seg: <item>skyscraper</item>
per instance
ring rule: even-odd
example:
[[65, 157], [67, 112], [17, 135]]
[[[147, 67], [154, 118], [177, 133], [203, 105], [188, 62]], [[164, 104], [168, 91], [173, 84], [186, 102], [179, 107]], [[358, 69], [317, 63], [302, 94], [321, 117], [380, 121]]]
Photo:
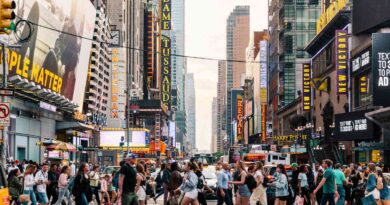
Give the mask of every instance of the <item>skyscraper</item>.
[[217, 121], [218, 115], [218, 98], [216, 97], [214, 97], [212, 103], [212, 125], [211, 142], [211, 153], [213, 153], [217, 152], [217, 142], [218, 124], [218, 119]]
[[[241, 80], [245, 74], [246, 64], [238, 61], [241, 60], [245, 60], [245, 51], [249, 40], [250, 12], [250, 6], [236, 6], [232, 13], [229, 16], [227, 20], [227, 41], [226, 45], [227, 69], [227, 81], [226, 85], [227, 93], [227, 109], [226, 126], [227, 134], [230, 144], [234, 143], [234, 138], [232, 134], [232, 114], [231, 89], [237, 88], [241, 88]], [[231, 61], [233, 60], [239, 60], [237, 61]]]
[[226, 87], [226, 61], [218, 61], [218, 73], [217, 94], [217, 128], [216, 147], [216, 151], [221, 152], [225, 151], [224, 150], [223, 138], [225, 137], [226, 133], [226, 96], [227, 92]]
[[196, 100], [195, 95], [194, 74], [193, 73], [190, 73], [186, 74], [185, 99], [186, 104], [185, 108], [186, 112], [187, 135], [187, 143], [189, 143], [193, 145], [193, 147], [196, 147], [196, 103], [195, 105]]

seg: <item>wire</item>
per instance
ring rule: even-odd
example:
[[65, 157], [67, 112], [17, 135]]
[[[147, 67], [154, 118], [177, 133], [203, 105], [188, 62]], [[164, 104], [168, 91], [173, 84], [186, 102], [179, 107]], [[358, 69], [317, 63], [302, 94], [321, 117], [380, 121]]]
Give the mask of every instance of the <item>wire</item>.
[[15, 39], [17, 40], [17, 43], [24, 43], [29, 41], [34, 31], [34, 27], [27, 21], [23, 19], [20, 19], [15, 25], [15, 31], [17, 30], [19, 26], [23, 26], [23, 23], [25, 23], [24, 26], [28, 26], [28, 35], [26, 37], [22, 38], [22, 33], [16, 32], [14, 32]]

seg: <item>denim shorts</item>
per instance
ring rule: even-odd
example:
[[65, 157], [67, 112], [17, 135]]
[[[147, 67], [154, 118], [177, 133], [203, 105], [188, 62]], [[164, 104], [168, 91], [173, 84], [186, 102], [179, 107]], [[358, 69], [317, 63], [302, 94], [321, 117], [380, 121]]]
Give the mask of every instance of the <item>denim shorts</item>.
[[37, 192], [39, 193], [37, 193], [39, 200], [38, 198], [38, 203], [43, 204], [48, 204], [49, 201], [46, 193]]
[[245, 197], [250, 197], [251, 195], [251, 193], [247, 185], [245, 184], [243, 185], [239, 185], [238, 188], [238, 192], [240, 196]]

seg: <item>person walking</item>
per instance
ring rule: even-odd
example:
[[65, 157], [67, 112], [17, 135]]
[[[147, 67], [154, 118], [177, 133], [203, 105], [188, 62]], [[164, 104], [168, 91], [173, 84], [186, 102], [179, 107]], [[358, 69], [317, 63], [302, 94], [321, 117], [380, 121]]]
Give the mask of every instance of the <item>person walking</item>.
[[315, 204], [315, 194], [313, 192], [316, 187], [315, 180], [315, 176], [313, 168], [308, 164], [306, 166], [307, 170], [307, 174], [308, 184], [308, 189], [310, 200], [310, 204]]
[[74, 180], [74, 186], [72, 190], [72, 194], [76, 197], [75, 198], [76, 205], [88, 205], [91, 200], [92, 202], [92, 194], [90, 184], [89, 176], [89, 172], [90, 170], [89, 165], [84, 163], [80, 167], [78, 171]]
[[368, 168], [368, 177], [367, 181], [365, 194], [366, 196], [371, 195], [373, 195], [374, 198], [377, 202], [377, 204], [380, 204], [379, 199], [380, 201], [380, 193], [377, 188], [377, 180], [376, 167], [374, 163], [369, 163]]
[[198, 168], [195, 162], [187, 162], [184, 168], [185, 174], [183, 182], [179, 188], [175, 190], [174, 194], [176, 195], [176, 194], [181, 192], [184, 196], [181, 202], [180, 201], [180, 205], [190, 205], [188, 204], [195, 205], [199, 205], [198, 199], [197, 198], [198, 194], [197, 187], [198, 182], [198, 178], [195, 173], [195, 172]]
[[120, 172], [119, 183], [118, 198], [121, 198], [121, 204], [124, 205], [138, 205], [138, 198], [135, 189], [137, 181], [137, 173], [134, 166], [135, 166], [136, 162], [136, 155], [129, 153], [125, 158], [125, 164], [121, 167]]
[[236, 185], [237, 185], [238, 190], [237, 199], [237, 204], [240, 205], [249, 205], [250, 202], [251, 192], [248, 187], [246, 183], [246, 178], [248, 175], [247, 171], [245, 169], [245, 163], [242, 161], [237, 161], [236, 164], [237, 167], [239, 172], [239, 181], [232, 181], [229, 183]]
[[57, 202], [56, 200], [55, 205], [59, 205], [63, 203], [65, 197], [67, 197], [68, 201], [68, 204], [71, 203], [71, 199], [69, 195], [70, 195], [68, 187], [69, 181], [69, 177], [71, 173], [71, 168], [68, 166], [63, 166], [61, 170], [61, 172], [60, 176], [58, 180], [58, 186], [59, 192]]
[[100, 170], [100, 166], [98, 165], [93, 165], [93, 169], [92, 170], [89, 174], [90, 185], [92, 193], [96, 196], [95, 197], [97, 204], [100, 205], [100, 198], [99, 194], [100, 186], [100, 178], [99, 174]]
[[254, 177], [257, 183], [257, 187], [256, 188], [253, 192], [252, 196], [251, 201], [255, 201], [257, 205], [267, 205], [267, 200], [266, 189], [263, 185], [264, 179], [264, 173], [263, 166], [262, 162], [257, 162], [256, 165], [255, 170]]
[[285, 168], [283, 164], [278, 164], [276, 170], [276, 181], [272, 183], [273, 184], [271, 185], [276, 187], [275, 194], [275, 205], [286, 205], [288, 200], [289, 195], [289, 191], [288, 189], [289, 185], [287, 175]]
[[23, 186], [19, 179], [18, 178], [20, 175], [21, 174], [20, 169], [14, 169], [9, 172], [7, 180], [9, 189], [9, 194], [11, 197], [10, 204], [13, 204], [13, 202], [18, 205], [20, 204], [19, 199], [19, 197], [23, 188]]
[[38, 203], [42, 205], [46, 205], [50, 202], [49, 201], [47, 193], [47, 185], [50, 185], [50, 182], [48, 178], [48, 171], [49, 167], [48, 164], [43, 164], [40, 171], [37, 172], [35, 176], [35, 182], [37, 186], [38, 199]]
[[383, 173], [381, 169], [378, 169], [377, 172], [377, 177], [378, 175], [377, 182], [377, 189], [379, 190], [380, 194], [380, 201], [382, 204], [383, 205], [390, 205], [390, 198], [389, 183], [387, 179], [385, 177], [384, 179]]
[[[315, 180], [315, 187], [317, 187], [320, 183], [321, 182], [323, 177], [323, 172], [325, 172], [321, 169], [320, 168], [317, 172], [317, 174]], [[316, 201], [318, 205], [322, 204], [321, 203], [323, 193], [322, 186], [315, 195]], [[314, 194], [314, 189], [313, 192]]]
[[228, 184], [229, 180], [228, 172], [230, 175], [230, 169], [228, 164], [226, 163], [222, 163], [222, 169], [217, 176], [217, 194], [216, 192], [217, 198], [217, 205], [223, 205], [224, 202], [227, 205], [233, 205], [231, 199], [231, 198], [229, 195], [229, 188]]
[[117, 178], [117, 175], [118, 171], [114, 170], [111, 175], [108, 185], [109, 185], [109, 191], [111, 195], [111, 204], [114, 204], [117, 198], [117, 186], [119, 178], [119, 175]]
[[329, 202], [329, 205], [335, 205], [335, 200], [338, 196], [335, 175], [334, 171], [332, 168], [333, 163], [331, 160], [327, 159], [322, 161], [322, 166], [325, 170], [324, 174], [322, 179], [315, 190], [314, 189], [314, 194], [316, 194], [323, 186], [323, 193], [321, 201], [321, 205], [325, 205]]
[[140, 205], [145, 205], [146, 199], [146, 178], [144, 169], [144, 165], [140, 163], [139, 162], [136, 166], [137, 174], [137, 182], [135, 190], [136, 194], [137, 192], [138, 200]]
[[345, 201], [345, 191], [344, 186], [346, 182], [346, 178], [344, 173], [341, 168], [341, 164], [337, 163], [334, 166], [334, 170], [336, 183], [337, 187], [337, 191], [339, 195], [338, 199], [337, 197], [336, 205], [344, 205]]
[[291, 165], [292, 173], [291, 184], [290, 182], [291, 187], [294, 192], [294, 200], [295, 202], [295, 197], [299, 194], [298, 181], [299, 172], [298, 168], [298, 164], [296, 163], [292, 163]]
[[57, 190], [58, 184], [58, 177], [60, 176], [57, 176], [57, 165], [55, 164], [51, 164], [50, 169], [48, 172], [48, 179], [50, 182], [50, 183], [47, 187], [47, 195], [50, 202], [51, 200], [51, 204], [53, 204], [57, 202], [58, 198], [58, 194]]
[[179, 167], [177, 162], [173, 162], [171, 165], [171, 176], [168, 184], [169, 199], [176, 198], [175, 194], [174, 193], [175, 190], [178, 189], [183, 182], [183, 179], [179, 171]]
[[299, 167], [298, 184], [298, 194], [302, 197], [304, 198], [304, 205], [309, 205], [310, 203], [310, 199], [308, 187], [309, 187], [307, 175], [308, 171], [306, 165], [305, 166], [304, 164]]
[[352, 174], [351, 167], [350, 169], [349, 167], [345, 169], [344, 173], [346, 180], [344, 187], [345, 193], [345, 204], [347, 205], [351, 205], [352, 200], [351, 195], [352, 197], [352, 187], [353, 185], [351, 177], [351, 172]]
[[111, 203], [110, 196], [108, 190], [109, 192], [109, 187], [110, 175], [106, 174], [108, 175], [103, 175], [105, 176], [100, 179], [100, 189], [99, 191], [101, 194], [100, 202], [106, 204], [106, 205], [110, 205]]
[[[33, 186], [36, 184], [34, 179], [34, 175], [37, 169], [35, 165], [28, 165], [24, 174], [23, 187], [23, 193], [24, 195], [28, 195], [30, 197], [31, 205], [37, 205], [36, 197], [33, 188]], [[28, 205], [28, 202], [24, 202], [23, 205]]]

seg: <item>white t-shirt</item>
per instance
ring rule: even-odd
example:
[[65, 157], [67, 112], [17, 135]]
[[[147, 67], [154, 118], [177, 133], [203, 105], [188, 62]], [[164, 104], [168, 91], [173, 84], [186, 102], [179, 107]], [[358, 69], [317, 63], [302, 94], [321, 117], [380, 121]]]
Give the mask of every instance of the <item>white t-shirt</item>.
[[260, 176], [262, 183], [264, 179], [264, 177], [261, 171], [259, 170], [258, 169], [255, 173], [254, 177], [257, 182], [258, 182], [258, 177]]
[[38, 183], [42, 182], [41, 184], [37, 185], [37, 191], [40, 193], [46, 193], [46, 182], [48, 182], [48, 174], [47, 172], [39, 171], [38, 171], [35, 176], [35, 182]]
[[300, 187], [308, 187], [308, 182], [307, 175], [304, 173], [299, 173], [298, 178], [300, 181]]

